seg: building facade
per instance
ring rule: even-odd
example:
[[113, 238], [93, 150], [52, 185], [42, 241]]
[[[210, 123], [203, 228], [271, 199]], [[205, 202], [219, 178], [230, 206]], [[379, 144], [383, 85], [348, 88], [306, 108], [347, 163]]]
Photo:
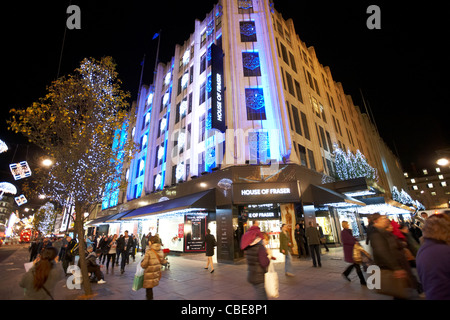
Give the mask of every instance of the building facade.
[[[270, 232], [275, 248], [281, 224], [288, 223], [292, 230], [297, 221], [316, 221], [317, 207], [328, 203], [349, 203], [353, 206], [366, 206], [363, 202], [327, 188], [313, 188], [334, 176], [333, 148], [338, 145], [342, 150], [361, 151], [372, 166], [378, 170], [380, 189], [387, 198], [393, 186], [406, 188], [400, 163], [382, 140], [370, 120], [344, 91], [342, 84], [333, 80], [330, 68], [320, 64], [313, 47], [308, 47], [297, 34], [292, 20], [285, 20], [270, 0], [220, 0], [203, 21], [195, 20], [194, 31], [184, 43], [176, 46], [171, 61], [157, 64], [154, 82], [141, 88], [138, 100], [135, 104], [136, 126], [130, 134], [139, 147], [134, 159], [124, 167], [124, 175], [129, 187], [104, 202], [103, 211], [91, 225], [110, 223], [115, 233], [127, 228], [136, 234], [158, 233], [172, 250], [186, 252], [202, 252], [205, 229], [212, 229], [218, 240], [218, 257], [224, 261], [232, 261], [242, 256], [237, 244], [249, 221], [261, 220], [264, 230]], [[330, 242], [338, 242], [339, 224], [329, 214], [325, 231], [331, 234]], [[364, 180], [360, 187], [366, 191], [369, 186]]]
[[408, 184], [408, 192], [421, 202], [430, 213], [441, 212], [450, 209], [450, 190], [449, 186], [450, 182], [450, 171], [449, 167], [441, 166], [436, 166], [432, 168], [426, 168], [409, 172], [405, 172], [404, 176]]

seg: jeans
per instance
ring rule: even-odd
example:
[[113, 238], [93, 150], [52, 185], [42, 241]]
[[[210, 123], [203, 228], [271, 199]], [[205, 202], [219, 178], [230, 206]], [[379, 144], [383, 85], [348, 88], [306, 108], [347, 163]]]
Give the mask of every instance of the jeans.
[[114, 268], [114, 266], [116, 259], [116, 255], [115, 253], [113, 254], [107, 254], [106, 266], [107, 270], [109, 268], [109, 264], [111, 260], [112, 257], [112, 268]]
[[291, 255], [289, 251], [287, 251], [285, 255], [285, 273], [292, 273], [292, 259]]
[[129, 256], [129, 252], [123, 251], [122, 253], [121, 268], [122, 272], [125, 268], [126, 263], [128, 260]]

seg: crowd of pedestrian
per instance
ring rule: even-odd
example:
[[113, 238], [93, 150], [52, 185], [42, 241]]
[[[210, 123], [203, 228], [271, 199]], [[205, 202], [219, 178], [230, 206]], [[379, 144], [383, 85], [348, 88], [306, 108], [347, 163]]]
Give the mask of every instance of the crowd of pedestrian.
[[[403, 279], [406, 287], [425, 295], [426, 299], [450, 299], [450, 216], [446, 214], [437, 214], [422, 218], [420, 227], [406, 223], [398, 223], [384, 215], [376, 213], [370, 217], [367, 232], [366, 245], [370, 245], [371, 255], [360, 244], [361, 239], [355, 238], [346, 220], [342, 222], [341, 238], [345, 262], [350, 263], [342, 273], [344, 280], [351, 281], [349, 274], [355, 269], [362, 286], [366, 287], [367, 283], [361, 268], [366, 270], [368, 265], [378, 266], [382, 272], [390, 271], [396, 279]], [[144, 285], [147, 299], [153, 299], [153, 288], [157, 286], [161, 277], [161, 269], [167, 262], [161, 247], [159, 236], [145, 235], [139, 240], [125, 231], [123, 235], [100, 236], [86, 239], [86, 250], [85, 254], [88, 270], [91, 274], [91, 279], [99, 284], [106, 283], [101, 267], [106, 266], [106, 274], [120, 263], [120, 273], [123, 274], [130, 258], [134, 261], [139, 247], [143, 258], [139, 264], [144, 270]], [[68, 235], [63, 238], [43, 238], [32, 242], [29, 247], [30, 259], [34, 265], [23, 277], [19, 285], [25, 289], [25, 299], [53, 299], [53, 292], [55, 285], [64, 275], [68, 276], [68, 266], [75, 264], [75, 256], [80, 254], [77, 241]], [[268, 248], [269, 238], [267, 234], [261, 231], [256, 221], [241, 238], [240, 247], [245, 253], [248, 269], [248, 281], [254, 288], [258, 299], [267, 299], [265, 288], [265, 275], [271, 260], [275, 259], [272, 250]], [[309, 257], [314, 267], [322, 267], [320, 244], [323, 244], [323, 232], [310, 221], [305, 229], [303, 224], [297, 224], [293, 234], [298, 248], [298, 258], [304, 259]], [[285, 275], [291, 277], [295, 276], [292, 266], [293, 244], [289, 225], [283, 224], [280, 231], [280, 252], [284, 255]], [[209, 230], [205, 241], [207, 264], [205, 268], [214, 272], [212, 258], [216, 244], [215, 238]]]
[[[382, 275], [387, 271], [392, 272], [394, 279], [403, 279], [404, 291], [411, 293], [402, 296], [403, 299], [414, 298], [413, 291], [427, 299], [440, 300], [450, 300], [450, 216], [446, 214], [435, 214], [429, 217], [425, 212], [421, 216], [420, 223], [414, 224], [403, 222], [399, 224], [393, 220], [389, 220], [387, 216], [376, 213], [370, 217], [367, 232], [366, 243], [372, 250], [372, 255], [364, 249], [359, 240], [353, 234], [348, 221], [342, 221], [341, 241], [343, 246], [344, 260], [349, 264], [341, 274], [346, 281], [351, 281], [349, 275], [354, 268], [362, 286], [367, 286], [367, 281], [361, 269], [367, 270], [369, 265], [378, 266]], [[254, 286], [259, 299], [268, 299], [263, 291], [264, 283], [264, 275], [267, 271], [271, 254], [262, 249], [267, 243], [263, 242], [264, 236], [256, 221], [242, 237], [240, 249], [245, 251], [248, 267], [248, 282]], [[314, 222], [309, 222], [306, 229], [301, 223], [297, 224], [294, 231], [294, 238], [297, 244], [298, 258], [302, 259], [310, 256], [314, 267], [322, 267], [320, 245], [324, 243], [320, 226], [314, 226]], [[285, 256], [285, 276], [293, 276], [291, 260], [293, 246], [287, 224], [283, 224], [280, 233], [280, 252]], [[393, 294], [394, 299], [399, 297]], [[326, 251], [330, 250], [325, 246]], [[380, 293], [385, 294], [381, 289]]]

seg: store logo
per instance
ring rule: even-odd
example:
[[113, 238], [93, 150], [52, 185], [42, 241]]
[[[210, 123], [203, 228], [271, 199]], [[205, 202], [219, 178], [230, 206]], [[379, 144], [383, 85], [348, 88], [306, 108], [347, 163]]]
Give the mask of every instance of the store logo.
[[241, 190], [241, 195], [244, 196], [262, 195], [285, 194], [289, 194], [291, 193], [290, 188], [274, 188], [270, 189], [245, 189]]

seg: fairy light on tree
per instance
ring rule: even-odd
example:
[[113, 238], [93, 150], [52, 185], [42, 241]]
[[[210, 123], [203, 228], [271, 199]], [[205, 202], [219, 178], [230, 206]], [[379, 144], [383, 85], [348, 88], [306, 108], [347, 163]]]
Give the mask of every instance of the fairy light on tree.
[[[132, 117], [127, 112], [129, 95], [120, 88], [121, 84], [116, 71], [116, 66], [111, 57], [104, 57], [100, 61], [93, 59], [84, 59], [74, 73], [54, 81], [47, 89], [47, 94], [27, 108], [19, 110], [11, 109], [12, 119], [8, 121], [11, 130], [24, 135], [33, 143], [42, 148], [55, 162], [49, 170], [42, 171], [37, 184], [40, 188], [39, 192], [48, 195], [53, 201], [57, 201], [63, 206], [75, 205], [75, 228], [80, 246], [80, 252], [84, 252], [83, 213], [100, 202], [105, 185], [117, 185], [123, 189], [125, 181], [121, 182], [121, 171], [116, 168], [129, 161], [136, 148], [132, 139], [127, 139], [116, 148], [112, 147], [119, 135], [125, 135], [134, 125]], [[83, 278], [83, 284], [86, 295], [92, 294], [86, 266], [85, 256], [81, 254], [80, 261]], [[126, 130], [116, 130], [125, 126]]]
[[338, 180], [346, 180], [358, 178], [363, 177], [374, 180], [374, 181], [378, 181], [378, 177], [377, 170], [369, 165], [364, 155], [363, 155], [358, 149], [354, 155], [349, 149], [346, 153], [335, 144], [333, 154], [335, 158], [335, 168], [336, 166], [335, 179]]

